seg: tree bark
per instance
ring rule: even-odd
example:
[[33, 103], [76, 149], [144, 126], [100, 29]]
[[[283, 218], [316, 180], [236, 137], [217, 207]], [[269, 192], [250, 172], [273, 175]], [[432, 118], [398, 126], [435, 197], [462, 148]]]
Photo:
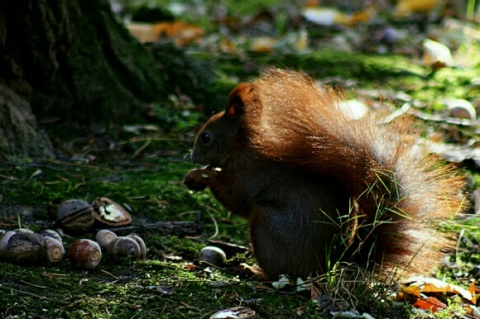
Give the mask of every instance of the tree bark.
[[30, 157], [52, 157], [52, 146], [45, 132], [37, 128], [35, 117], [33, 116], [30, 105], [27, 101], [12, 90], [4, 85], [0, 85], [0, 159], [5, 160], [7, 154], [14, 155], [20, 155]]
[[0, 1], [0, 83], [3, 97], [0, 101], [0, 125], [3, 129], [0, 133], [0, 158], [5, 159], [12, 155], [51, 154], [51, 146], [45, 135], [38, 130], [35, 118], [40, 122], [71, 123], [123, 123], [143, 114], [145, 104], [166, 95], [164, 81], [152, 58], [142, 45], [132, 38], [126, 29], [115, 17], [107, 0], [70, 0], [66, 1], [44, 0], [24, 0], [20, 1]]

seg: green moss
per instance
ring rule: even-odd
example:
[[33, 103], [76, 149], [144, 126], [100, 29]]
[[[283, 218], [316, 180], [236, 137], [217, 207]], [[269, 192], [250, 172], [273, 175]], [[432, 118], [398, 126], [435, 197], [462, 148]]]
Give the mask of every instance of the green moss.
[[[295, 309], [305, 303], [306, 299], [300, 298], [290, 298], [272, 291], [257, 289], [263, 284], [242, 280], [233, 280], [219, 271], [207, 272], [199, 270], [189, 271], [181, 264], [164, 263], [153, 260], [116, 266], [107, 264], [94, 271], [83, 271], [71, 269], [67, 263], [58, 267], [43, 267], [35, 269], [8, 264], [1, 268], [2, 275], [6, 273], [10, 274], [7, 280], [3, 275], [0, 287], [3, 297], [1, 307], [5, 316], [26, 314], [43, 318], [65, 317], [72, 318], [151, 318], [174, 318], [201, 317], [218, 310], [254, 300], [257, 304], [252, 307], [257, 309], [260, 318], [268, 318], [274, 315], [280, 318], [293, 318]], [[265, 305], [263, 300], [268, 299], [269, 303]], [[315, 313], [313, 307], [310, 312]]]

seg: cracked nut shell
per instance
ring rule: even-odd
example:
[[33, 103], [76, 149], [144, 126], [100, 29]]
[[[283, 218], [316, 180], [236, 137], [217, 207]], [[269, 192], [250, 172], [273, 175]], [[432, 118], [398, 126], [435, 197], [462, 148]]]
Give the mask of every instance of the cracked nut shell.
[[93, 201], [92, 205], [94, 209], [94, 216], [97, 221], [102, 224], [112, 227], [117, 227], [126, 225], [132, 223], [132, 218], [130, 214], [121, 206], [113, 201], [107, 198], [103, 197], [98, 197]]

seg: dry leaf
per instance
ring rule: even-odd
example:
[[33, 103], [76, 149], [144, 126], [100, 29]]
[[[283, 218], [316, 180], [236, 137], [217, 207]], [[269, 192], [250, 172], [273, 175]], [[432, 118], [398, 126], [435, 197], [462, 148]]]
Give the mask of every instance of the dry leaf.
[[204, 30], [198, 26], [192, 25], [182, 21], [175, 21], [173, 22], [160, 22], [155, 24], [141, 23], [130, 23], [126, 25], [131, 34], [141, 42], [154, 42], [158, 41], [162, 38], [171, 38], [179, 47], [200, 40], [204, 34]]
[[173, 39], [178, 46], [182, 46], [200, 40], [204, 34], [204, 30], [198, 26], [192, 25], [182, 21], [175, 21], [173, 22], [163, 22], [154, 24], [153, 28], [155, 33], [159, 39], [164, 37], [168, 37]]
[[448, 283], [438, 279], [432, 278], [415, 277], [407, 281], [404, 285], [401, 290], [406, 293], [414, 292], [411, 294], [418, 297], [420, 293], [449, 293], [459, 295], [464, 299], [472, 303], [476, 303], [476, 299], [475, 295], [471, 291], [471, 285], [468, 290], [456, 285]]
[[417, 308], [425, 310], [429, 310], [433, 313], [434, 313], [438, 310], [446, 309], [447, 305], [441, 302], [441, 301], [434, 297], [428, 297], [424, 298], [419, 298], [413, 305]]
[[395, 16], [400, 17], [408, 16], [413, 13], [427, 13], [431, 10], [434, 9], [437, 4], [437, 0], [399, 0], [395, 8]]
[[277, 43], [277, 40], [273, 38], [269, 37], [260, 37], [253, 39], [249, 49], [251, 52], [258, 53], [269, 53], [273, 52], [275, 47]]

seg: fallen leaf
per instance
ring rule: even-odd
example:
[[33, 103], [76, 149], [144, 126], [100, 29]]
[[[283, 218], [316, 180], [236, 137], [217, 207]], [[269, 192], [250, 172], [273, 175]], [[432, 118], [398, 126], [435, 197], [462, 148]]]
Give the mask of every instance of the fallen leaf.
[[413, 13], [427, 13], [431, 10], [434, 9], [437, 4], [437, 0], [399, 0], [394, 10], [395, 16], [400, 17], [404, 17], [409, 15]]
[[424, 298], [419, 298], [413, 305], [414, 307], [425, 310], [429, 310], [433, 313], [434, 313], [439, 310], [446, 309], [447, 305], [441, 302], [441, 301], [434, 297], [428, 297]]
[[470, 302], [474, 303], [476, 300], [475, 296], [471, 292], [471, 286], [468, 290], [456, 285], [439, 280], [434, 278], [415, 277], [406, 281], [404, 285], [401, 290], [407, 293], [413, 292], [415, 296], [420, 296], [417, 293], [417, 287], [420, 294], [421, 293], [449, 293], [459, 295], [464, 299]]

